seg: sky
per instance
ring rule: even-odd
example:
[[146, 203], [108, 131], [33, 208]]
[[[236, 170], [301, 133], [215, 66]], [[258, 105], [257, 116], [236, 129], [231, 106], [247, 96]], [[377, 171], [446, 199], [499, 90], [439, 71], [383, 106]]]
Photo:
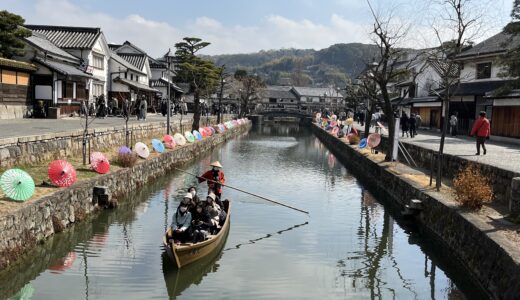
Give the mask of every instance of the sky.
[[[168, 0], [0, 0], [0, 8], [20, 15], [25, 18], [27, 24], [34, 24], [100, 27], [109, 43], [121, 43], [127, 40], [147, 51], [152, 56], [162, 55], [177, 42], [187, 36], [199, 37], [212, 44], [201, 52], [207, 54], [224, 54], [247, 53], [280, 48], [321, 49], [337, 43], [371, 43], [370, 29], [373, 23], [373, 18], [366, 0]], [[432, 29], [432, 24], [445, 30], [440, 34], [445, 38], [449, 37], [449, 27], [442, 23], [444, 10], [435, 3], [440, 0], [371, 0], [374, 11], [383, 18], [391, 16], [396, 27], [409, 29], [406, 37], [400, 41], [401, 46], [420, 48], [435, 46], [438, 41]], [[483, 20], [479, 33], [473, 35], [472, 39], [478, 42], [496, 33], [508, 22], [513, 0], [469, 0], [473, 6], [472, 12]]]

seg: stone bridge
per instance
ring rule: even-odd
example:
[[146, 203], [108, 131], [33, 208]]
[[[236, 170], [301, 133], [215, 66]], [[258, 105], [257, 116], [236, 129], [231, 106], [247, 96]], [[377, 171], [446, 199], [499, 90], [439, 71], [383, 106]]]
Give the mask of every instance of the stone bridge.
[[265, 118], [269, 118], [270, 119], [274, 117], [292, 117], [299, 118], [301, 123], [312, 123], [312, 114], [306, 110], [293, 109], [283, 108], [266, 108], [268, 109], [255, 110], [254, 113], [248, 116], [251, 120], [252, 119], [254, 124], [260, 122]]

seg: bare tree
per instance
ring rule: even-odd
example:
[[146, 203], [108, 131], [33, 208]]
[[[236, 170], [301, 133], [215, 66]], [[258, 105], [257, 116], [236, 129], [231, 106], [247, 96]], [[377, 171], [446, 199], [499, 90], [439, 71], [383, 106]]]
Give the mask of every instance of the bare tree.
[[[392, 150], [394, 147], [394, 136], [395, 130], [394, 113], [391, 102], [391, 94], [389, 88], [390, 84], [397, 81], [398, 78], [406, 73], [408, 68], [404, 67], [397, 68], [408, 54], [404, 49], [398, 46], [403, 40], [409, 30], [409, 26], [395, 24], [391, 14], [385, 18], [382, 17], [375, 12], [369, 0], [367, 0], [368, 5], [374, 19], [373, 29], [371, 33], [374, 42], [379, 49], [378, 57], [373, 63], [367, 73], [367, 77], [372, 80], [378, 85], [380, 94], [383, 101], [383, 110], [388, 120], [389, 142], [388, 149], [385, 160], [389, 161], [392, 160]], [[406, 64], [411, 65], [413, 59], [406, 59]]]
[[[440, 189], [442, 181], [442, 159], [444, 148], [445, 138], [448, 128], [449, 109], [450, 99], [460, 82], [460, 76], [459, 63], [455, 60], [457, 55], [461, 53], [466, 47], [472, 44], [471, 41], [475, 36], [479, 30], [480, 26], [479, 21], [481, 15], [471, 11], [471, 0], [438, 0], [444, 11], [442, 18], [448, 24], [444, 23], [440, 26], [432, 26], [439, 43], [440, 44], [430, 57], [429, 61], [439, 74], [441, 78], [439, 84], [441, 88], [441, 94], [434, 90], [432, 91], [442, 98], [442, 130], [437, 163], [436, 186], [437, 190]], [[452, 33], [447, 42], [443, 40], [445, 34], [440, 27], [452, 29]]]
[[234, 82], [232, 86], [235, 94], [237, 95], [240, 102], [240, 113], [239, 117], [243, 117], [247, 113], [249, 109], [257, 100], [261, 99], [265, 88], [265, 84], [259, 77], [255, 75], [240, 74], [236, 74]]
[[380, 97], [378, 96], [379, 90], [376, 82], [372, 80], [364, 72], [359, 75], [355, 83], [348, 85], [346, 89], [347, 95], [346, 94], [347, 101], [350, 100], [354, 101], [358, 104], [365, 106], [366, 111], [365, 120], [364, 137], [368, 137], [370, 129], [370, 125], [372, 120], [372, 116], [375, 112], [376, 108], [382, 104]]

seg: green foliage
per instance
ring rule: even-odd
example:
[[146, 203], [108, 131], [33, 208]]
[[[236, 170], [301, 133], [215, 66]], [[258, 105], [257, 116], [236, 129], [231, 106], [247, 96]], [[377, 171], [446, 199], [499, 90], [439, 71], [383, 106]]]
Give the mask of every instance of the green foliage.
[[0, 57], [8, 58], [12, 58], [14, 56], [24, 56], [24, 50], [25, 43], [20, 39], [30, 36], [31, 32], [25, 28], [20, 27], [24, 25], [25, 20], [20, 16], [9, 12], [5, 10], [0, 11]]
[[[520, 79], [518, 79], [520, 75], [520, 47], [516, 47], [514, 48], [509, 48], [505, 54], [501, 56], [500, 61], [505, 67], [505, 70], [498, 74], [502, 77], [512, 77], [517, 79], [507, 84], [496, 91], [496, 94], [501, 95], [509, 93], [512, 89], [516, 89], [520, 88]], [[519, 34], [520, 34], [520, 0], [515, 0], [513, 5], [512, 14], [511, 12], [512, 21], [506, 25], [503, 31], [508, 34], [510, 34], [509, 40], [502, 45], [502, 46], [507, 48], [513, 38]]]
[[215, 90], [219, 81], [219, 76], [221, 71], [212, 61], [204, 59], [196, 55], [197, 52], [211, 44], [203, 41], [201, 39], [192, 37], [185, 37], [183, 41], [175, 44], [176, 50], [175, 55], [178, 62], [176, 76], [176, 82], [190, 83], [190, 93], [193, 93], [194, 97], [194, 116], [192, 126], [194, 130], [199, 128], [200, 114], [200, 95], [201, 93]]
[[371, 61], [378, 55], [376, 46], [357, 43], [351, 44], [338, 44], [318, 51], [310, 49], [287, 49], [263, 51], [250, 54], [220, 55], [210, 57], [218, 65], [225, 64], [230, 70], [246, 70], [249, 74], [256, 73], [268, 84], [273, 85], [287, 83], [288, 79], [292, 84], [299, 85], [329, 85], [344, 86], [348, 77], [356, 77], [365, 67], [367, 62]]
[[246, 77], [248, 73], [247, 72], [247, 71], [243, 69], [239, 69], [235, 71], [234, 76], [235, 79], [240, 80], [245, 77]]

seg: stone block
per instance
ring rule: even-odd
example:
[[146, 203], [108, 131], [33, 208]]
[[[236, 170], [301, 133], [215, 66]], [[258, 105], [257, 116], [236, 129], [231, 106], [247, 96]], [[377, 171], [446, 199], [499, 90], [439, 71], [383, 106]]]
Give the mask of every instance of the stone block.
[[516, 217], [520, 215], [520, 177], [516, 177], [512, 179], [511, 184], [511, 194], [509, 204], [509, 211], [511, 216]]

